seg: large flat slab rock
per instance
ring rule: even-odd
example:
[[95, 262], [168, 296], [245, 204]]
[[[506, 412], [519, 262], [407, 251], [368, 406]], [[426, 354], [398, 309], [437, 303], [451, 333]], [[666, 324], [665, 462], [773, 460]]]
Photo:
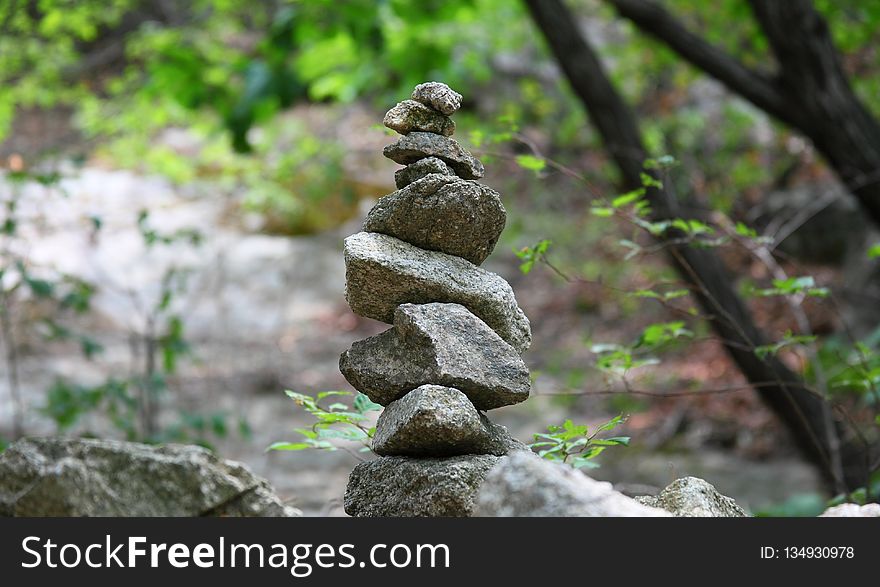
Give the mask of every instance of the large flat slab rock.
[[419, 84], [413, 90], [411, 97], [414, 100], [429, 106], [438, 111], [448, 116], [451, 115], [461, 107], [462, 99], [462, 95], [454, 91], [447, 85], [441, 82], [432, 81]]
[[345, 239], [344, 250], [346, 269], [346, 298], [351, 308], [356, 314], [388, 323], [393, 323], [395, 308], [404, 303], [425, 304], [433, 302], [457, 303], [466, 307], [488, 325], [520, 354], [529, 348], [531, 340], [529, 320], [518, 306], [512, 288], [502, 277], [478, 267], [466, 260], [452, 255], [422, 249], [390, 236], [376, 233], [360, 232]]
[[379, 417], [372, 445], [373, 451], [381, 456], [452, 456], [470, 454], [488, 454], [502, 456], [513, 450], [529, 450], [524, 445], [511, 437], [505, 427], [492, 423], [474, 407], [466, 395], [457, 389], [435, 385], [422, 385], [390, 404]]
[[453, 136], [455, 129], [455, 122], [445, 115], [432, 108], [414, 100], [406, 100], [399, 103], [385, 114], [383, 121], [385, 126], [401, 134], [405, 135], [413, 131], [433, 133], [445, 136]]
[[99, 517], [160, 516], [265, 516], [280, 517], [301, 515], [299, 511], [284, 504], [274, 493], [266, 481], [254, 475], [242, 464], [220, 459], [203, 447], [183, 445], [154, 446], [128, 442], [105, 440], [45, 438], [17, 440], [0, 455], [0, 516], [95, 516]]
[[441, 252], [461, 257], [477, 265], [481, 264], [492, 252], [505, 225], [506, 211], [497, 192], [487, 186], [478, 183], [444, 175], [430, 174], [406, 187], [381, 198], [369, 212], [363, 226], [363, 231], [387, 234], [423, 249]]
[[528, 398], [530, 387], [529, 371], [517, 352], [483, 322], [460, 304], [429, 303], [425, 304], [403, 304], [394, 313], [394, 327], [382, 333], [354, 343], [340, 358], [340, 370], [350, 383], [376, 403], [387, 405], [424, 384], [436, 384], [461, 390], [477, 409], [486, 410], [517, 403]]
[[502, 457], [487, 455], [469, 455], [445, 458], [416, 458], [396, 456], [384, 457], [358, 464], [351, 473], [344, 498], [344, 509], [349, 516], [366, 517], [466, 517], [471, 515], [475, 497], [486, 474]]
[[385, 156], [402, 165], [408, 165], [425, 158], [436, 157], [442, 160], [450, 166], [458, 176], [467, 179], [480, 179], [484, 174], [484, 167], [482, 163], [454, 139], [437, 134], [422, 132], [412, 132], [382, 149]]
[[417, 161], [395, 172], [395, 184], [398, 189], [402, 189], [414, 182], [430, 174], [437, 174], [451, 176], [455, 176], [454, 171], [442, 160], [435, 157], [429, 157]]
[[472, 515], [492, 517], [667, 517], [672, 515], [664, 510], [644, 505], [614, 490], [610, 483], [593, 480], [579, 471], [563, 465], [546, 461], [531, 453], [517, 451], [502, 459], [487, 475], [478, 495]]

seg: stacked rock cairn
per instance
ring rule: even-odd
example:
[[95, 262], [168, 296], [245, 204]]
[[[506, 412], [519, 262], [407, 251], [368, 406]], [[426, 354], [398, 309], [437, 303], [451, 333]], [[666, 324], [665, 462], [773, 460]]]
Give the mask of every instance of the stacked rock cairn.
[[405, 167], [395, 172], [396, 191], [381, 198], [368, 214], [362, 231], [345, 239], [346, 298], [354, 313], [393, 325], [389, 330], [355, 343], [340, 358], [340, 370], [352, 386], [385, 408], [378, 420], [371, 448], [380, 458], [359, 464], [351, 473], [344, 500], [345, 511], [352, 516], [470, 516], [475, 496], [487, 472], [509, 451], [528, 449], [509, 435], [504, 427], [490, 423], [483, 411], [524, 401], [530, 392], [530, 374], [520, 355], [531, 345], [530, 325], [504, 278], [478, 267], [492, 251], [504, 227], [507, 217], [498, 192], [477, 182], [484, 174], [483, 164], [451, 137], [456, 127], [450, 116], [460, 108], [462, 96], [440, 82], [418, 84], [410, 99], [397, 104], [385, 116], [383, 124], [404, 136], [384, 149], [384, 155]]

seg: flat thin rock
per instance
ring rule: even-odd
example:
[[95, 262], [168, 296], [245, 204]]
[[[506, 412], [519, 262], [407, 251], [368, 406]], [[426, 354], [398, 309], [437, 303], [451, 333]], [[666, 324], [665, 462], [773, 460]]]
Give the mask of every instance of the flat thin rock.
[[731, 498], [723, 495], [712, 485], [703, 479], [692, 477], [685, 477], [676, 480], [666, 487], [656, 496], [639, 496], [634, 498], [641, 503], [668, 511], [677, 517], [747, 517], [746, 512]]
[[340, 370], [350, 383], [376, 403], [387, 405], [414, 389], [426, 384], [435, 384], [454, 388], [463, 392], [478, 410], [486, 410], [521, 402], [528, 398], [530, 387], [529, 370], [517, 352], [482, 321], [460, 304], [429, 303], [400, 305], [395, 311], [394, 327], [382, 333], [354, 343], [340, 358]]
[[526, 450], [526, 446], [511, 437], [505, 427], [492, 423], [474, 407], [466, 395], [457, 389], [435, 385], [422, 385], [390, 404], [379, 417], [372, 443], [373, 452], [383, 456], [452, 456], [470, 454], [490, 454], [502, 456], [513, 450]]
[[395, 308], [404, 303], [424, 304], [438, 302], [461, 304], [482, 320], [519, 353], [525, 352], [532, 341], [529, 320], [518, 306], [512, 288], [502, 277], [478, 267], [465, 259], [443, 253], [425, 250], [390, 236], [376, 233], [360, 232], [344, 240], [344, 255], [346, 267], [346, 298], [351, 308], [356, 314], [388, 323], [393, 323]]
[[480, 179], [484, 174], [484, 168], [482, 163], [454, 139], [431, 133], [421, 132], [412, 132], [384, 148], [383, 153], [386, 157], [402, 165], [408, 165], [428, 157], [435, 157], [439, 158], [449, 165], [460, 178], [467, 179]]
[[384, 457], [358, 464], [350, 475], [344, 498], [344, 510], [348, 515], [359, 517], [470, 517], [474, 504], [474, 499], [488, 471], [502, 458], [490, 455], [467, 455], [447, 458], [415, 458], [398, 456]]
[[266, 481], [254, 475], [242, 464], [221, 459], [202, 447], [183, 445], [154, 446], [114, 440], [35, 438], [16, 441], [0, 455], [0, 516], [150, 517], [227, 516], [274, 516], [285, 517], [302, 515], [299, 511], [286, 505], [274, 493]]
[[530, 452], [516, 451], [501, 459], [487, 476], [477, 496], [472, 515], [491, 517], [667, 517], [671, 515], [664, 510], [644, 505], [614, 490], [610, 483], [597, 481], [570, 467], [544, 460]]
[[413, 100], [406, 100], [399, 103], [385, 114], [383, 122], [385, 126], [401, 134], [405, 135], [413, 131], [433, 133], [449, 137], [455, 133], [455, 122], [443, 114], [428, 106]]
[[449, 176], [455, 176], [455, 172], [439, 158], [433, 157], [429, 157], [417, 161], [395, 172], [395, 184], [398, 189], [402, 189], [414, 182], [430, 174], [437, 174]]
[[492, 252], [505, 225], [506, 211], [497, 192], [485, 185], [445, 175], [430, 174], [402, 189], [381, 198], [369, 212], [363, 226], [363, 231], [387, 234], [423, 249], [438, 251], [463, 258], [477, 265], [481, 264]]
[[462, 95], [454, 91], [447, 85], [441, 82], [432, 81], [423, 83], [416, 86], [412, 92], [411, 99], [426, 105], [448, 116], [453, 114], [461, 107]]

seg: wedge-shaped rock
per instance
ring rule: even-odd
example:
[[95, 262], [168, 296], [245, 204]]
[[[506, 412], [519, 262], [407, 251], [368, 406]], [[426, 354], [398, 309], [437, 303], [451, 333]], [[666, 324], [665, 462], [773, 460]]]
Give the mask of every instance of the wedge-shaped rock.
[[456, 92], [444, 83], [438, 82], [426, 82], [416, 86], [411, 96], [413, 100], [429, 106], [446, 115], [451, 115], [460, 108], [462, 100], [462, 95]]
[[450, 176], [455, 176], [454, 171], [440, 159], [433, 157], [429, 157], [415, 162], [395, 172], [395, 184], [398, 189], [402, 189], [414, 182], [430, 174], [438, 174]]
[[384, 457], [357, 465], [350, 475], [344, 498], [344, 509], [348, 515], [360, 517], [466, 517], [471, 515], [475, 497], [487, 473], [502, 457], [487, 455], [467, 455], [458, 457], [438, 458]]
[[466, 307], [520, 353], [528, 349], [531, 339], [529, 320], [518, 306], [511, 286], [501, 277], [478, 267], [464, 259], [443, 253], [424, 250], [387, 235], [363, 232], [345, 238], [344, 251], [346, 270], [346, 298], [355, 314], [392, 324], [396, 307], [404, 303], [424, 304], [435, 302], [457, 303]]
[[435, 384], [454, 388], [463, 392], [478, 409], [487, 410], [524, 401], [529, 396], [530, 384], [529, 371], [515, 350], [462, 305], [431, 303], [422, 305], [405, 304], [398, 307], [394, 316], [394, 327], [382, 333], [354, 343], [340, 358], [340, 371], [353, 386], [379, 404], [387, 405], [422, 385]]
[[468, 454], [490, 454], [502, 456], [513, 450], [527, 450], [525, 446], [511, 437], [505, 427], [492, 423], [476, 409], [467, 396], [457, 389], [435, 385], [423, 385], [390, 403], [379, 417], [372, 445], [373, 452], [385, 456], [395, 455], [406, 456], [452, 456]]
[[479, 266], [491, 253], [505, 225], [506, 211], [497, 192], [479, 183], [445, 175], [431, 174], [402, 189], [381, 198], [369, 213], [363, 226], [363, 231], [387, 234], [424, 249], [442, 252], [464, 258]]
[[465, 179], [480, 179], [484, 173], [483, 164], [454, 139], [431, 133], [421, 132], [412, 132], [397, 141], [385, 147], [382, 154], [400, 164], [407, 165], [428, 157], [436, 157], [441, 159], [451, 167], [457, 175]]
[[455, 122], [435, 109], [413, 100], [407, 100], [399, 103], [393, 108], [387, 112], [383, 120], [385, 126], [401, 134], [405, 135], [414, 131], [433, 133], [451, 137], [455, 130]]

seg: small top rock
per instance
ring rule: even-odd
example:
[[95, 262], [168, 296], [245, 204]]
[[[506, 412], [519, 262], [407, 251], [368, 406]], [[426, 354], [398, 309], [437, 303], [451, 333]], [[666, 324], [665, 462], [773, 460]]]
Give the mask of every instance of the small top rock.
[[432, 81], [420, 84], [416, 86], [412, 94], [411, 99], [431, 107], [447, 116], [451, 115], [461, 107], [462, 95], [456, 92], [444, 83]]

